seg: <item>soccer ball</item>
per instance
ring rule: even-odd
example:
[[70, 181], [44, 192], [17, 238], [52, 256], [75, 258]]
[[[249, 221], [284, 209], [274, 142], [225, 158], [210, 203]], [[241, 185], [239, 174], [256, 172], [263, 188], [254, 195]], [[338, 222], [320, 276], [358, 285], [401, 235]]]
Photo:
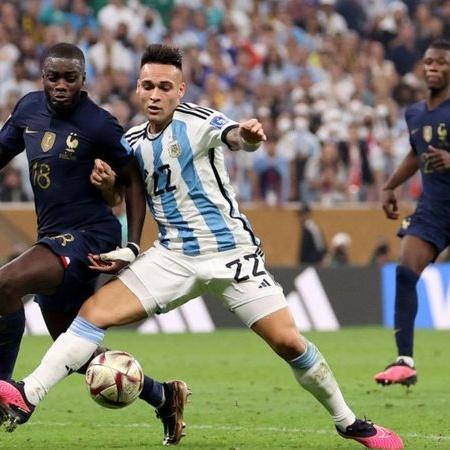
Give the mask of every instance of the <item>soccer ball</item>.
[[140, 394], [143, 387], [144, 374], [140, 365], [136, 359], [129, 353], [122, 351], [107, 351], [95, 357], [90, 363], [87, 369], [85, 379], [90, 395], [94, 401], [106, 408], [120, 408], [130, 405]]

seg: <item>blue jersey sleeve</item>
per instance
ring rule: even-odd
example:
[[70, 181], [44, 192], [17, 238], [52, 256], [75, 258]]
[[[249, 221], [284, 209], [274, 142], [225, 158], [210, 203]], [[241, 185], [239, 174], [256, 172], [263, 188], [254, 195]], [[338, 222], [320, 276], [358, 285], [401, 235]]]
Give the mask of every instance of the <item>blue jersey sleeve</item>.
[[24, 139], [23, 137], [24, 129], [20, 119], [20, 109], [21, 101], [19, 101], [15, 107], [11, 115], [7, 120], [0, 131], [0, 149], [3, 155], [7, 159], [11, 159], [15, 156], [23, 151], [25, 147]]
[[125, 139], [124, 130], [115, 118], [108, 113], [106, 117], [103, 125], [99, 131], [98, 135], [99, 149], [103, 159], [114, 168], [122, 167], [127, 164], [132, 157], [132, 149]]

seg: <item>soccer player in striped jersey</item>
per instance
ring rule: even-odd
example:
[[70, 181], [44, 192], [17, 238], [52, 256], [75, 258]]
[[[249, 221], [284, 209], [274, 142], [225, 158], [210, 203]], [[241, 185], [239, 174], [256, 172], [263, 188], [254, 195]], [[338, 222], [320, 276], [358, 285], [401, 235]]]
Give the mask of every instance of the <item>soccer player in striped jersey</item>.
[[[369, 448], [403, 449], [402, 440], [392, 431], [356, 417], [345, 401], [329, 366], [315, 345], [299, 334], [281, 288], [266, 269], [260, 245], [244, 215], [240, 213], [224, 167], [223, 151], [255, 151], [266, 137], [260, 122], [254, 118], [238, 123], [209, 108], [181, 102], [185, 89], [182, 74], [182, 59], [178, 49], [162, 45], [150, 45], [144, 53], [136, 92], [148, 121], [125, 134], [138, 162], [146, 189], [149, 208], [159, 227], [159, 239], [152, 247], [141, 255], [113, 281], [102, 288], [84, 304], [68, 331], [60, 336], [44, 357], [39, 367], [21, 382], [0, 382], [0, 407], [11, 422], [24, 423], [52, 386], [86, 361], [101, 342], [106, 328], [143, 319], [154, 314], [164, 313], [206, 292], [216, 294], [238, 318], [267, 342], [270, 346], [291, 368], [298, 383], [315, 397], [330, 414], [338, 432], [343, 437], [355, 440]], [[118, 254], [114, 251], [105, 254], [91, 256], [93, 266], [106, 272], [117, 263]], [[183, 420], [181, 407], [176, 417], [180, 434]], [[175, 438], [164, 443], [176, 443]]]

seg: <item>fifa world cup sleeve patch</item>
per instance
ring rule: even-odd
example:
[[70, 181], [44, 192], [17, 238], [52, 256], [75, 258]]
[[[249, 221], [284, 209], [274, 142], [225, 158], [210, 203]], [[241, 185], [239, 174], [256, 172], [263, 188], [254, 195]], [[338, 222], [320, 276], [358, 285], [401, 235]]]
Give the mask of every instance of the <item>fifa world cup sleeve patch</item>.
[[232, 121], [222, 116], [218, 115], [219, 116], [214, 116], [210, 122], [212, 126], [218, 129], [222, 129], [225, 124]]

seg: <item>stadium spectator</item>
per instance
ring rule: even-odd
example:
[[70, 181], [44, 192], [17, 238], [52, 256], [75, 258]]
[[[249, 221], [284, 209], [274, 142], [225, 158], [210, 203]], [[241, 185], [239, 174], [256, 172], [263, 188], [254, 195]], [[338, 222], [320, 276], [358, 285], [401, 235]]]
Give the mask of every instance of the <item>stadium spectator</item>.
[[25, 201], [29, 200], [27, 196], [22, 187], [21, 171], [12, 166], [8, 166], [3, 170], [1, 174], [0, 185], [0, 201], [5, 202], [18, 202]]
[[308, 204], [302, 203], [299, 210], [301, 233], [299, 256], [299, 264], [316, 265], [321, 265], [327, 252], [326, 241], [323, 232], [314, 220], [312, 219], [311, 208]]
[[283, 204], [288, 200], [290, 183], [289, 165], [288, 161], [277, 147], [277, 135], [268, 133], [266, 140], [261, 147], [260, 151], [255, 155], [253, 168], [256, 175], [255, 180], [259, 181], [256, 189], [260, 188], [257, 193], [257, 198], [272, 206]]
[[352, 240], [349, 234], [344, 232], [339, 232], [334, 235], [331, 240], [329, 253], [327, 256], [325, 263], [328, 267], [344, 267], [350, 265], [350, 249], [352, 242]]
[[[24, 63], [28, 79], [34, 83], [40, 76], [40, 61], [45, 50], [58, 42], [67, 41], [80, 45], [87, 57], [87, 81], [91, 96], [106, 104], [111, 101], [110, 96], [118, 96], [131, 107], [130, 124], [139, 122], [140, 112], [134, 101], [130, 82], [137, 73], [139, 55], [149, 42], [172, 42], [185, 48], [185, 63], [190, 85], [186, 99], [213, 108], [223, 109], [237, 86], [245, 92], [246, 108], [259, 116], [259, 112], [268, 110], [272, 119], [290, 116], [293, 133], [297, 114], [294, 109], [300, 103], [309, 108], [307, 120], [313, 133], [317, 132], [322, 144], [328, 140], [342, 143], [346, 140], [345, 131], [349, 124], [365, 115], [365, 107], [373, 108], [372, 142], [376, 142], [390, 132], [395, 152], [401, 154], [399, 142], [404, 139], [404, 108], [425, 95], [418, 61], [422, 50], [433, 38], [449, 35], [450, 2], [442, 0], [431, 2], [379, 0], [293, 0], [277, 2], [268, 1], [200, 0], [89, 0], [31, 0], [18, 2], [6, 1], [0, 3], [0, 84], [14, 80], [14, 64], [20, 58]], [[292, 171], [292, 185], [310, 183], [300, 170]], [[413, 200], [420, 190], [420, 184], [414, 182], [414, 189], [405, 189], [404, 198]], [[6, 116], [5, 96], [1, 96], [0, 117]], [[279, 135], [279, 145], [285, 142], [290, 133], [283, 130]], [[363, 196], [357, 201], [370, 201], [377, 196]], [[338, 116], [333, 121], [327, 118], [338, 110]], [[360, 133], [364, 140], [365, 125], [361, 124]], [[258, 189], [252, 193], [250, 200], [256, 200]], [[290, 200], [300, 199], [292, 190]], [[372, 160], [369, 152], [369, 168], [373, 173]], [[111, 29], [105, 38], [105, 27]]]

